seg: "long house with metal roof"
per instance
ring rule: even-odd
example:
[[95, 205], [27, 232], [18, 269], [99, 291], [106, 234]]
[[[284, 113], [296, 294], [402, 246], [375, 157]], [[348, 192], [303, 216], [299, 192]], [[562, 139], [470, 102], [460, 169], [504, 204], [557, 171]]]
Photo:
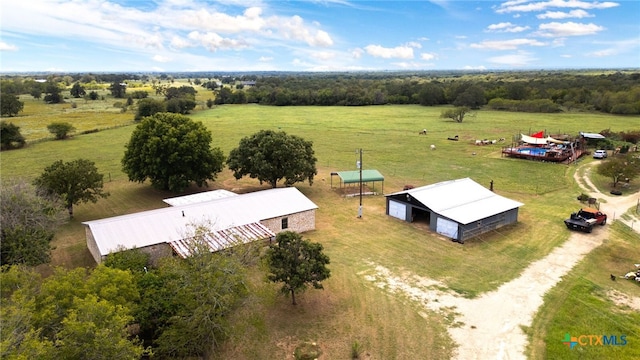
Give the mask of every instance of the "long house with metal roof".
[[386, 195], [386, 214], [407, 222], [420, 221], [428, 223], [431, 230], [462, 243], [468, 239], [509, 224], [517, 222], [519, 207], [524, 204], [499, 195], [468, 178], [463, 178], [410, 189]]
[[277, 233], [287, 230], [301, 232], [315, 230], [315, 212], [318, 207], [295, 187], [286, 187], [241, 194], [218, 190], [164, 200], [170, 207], [85, 222], [87, 246], [97, 263], [101, 263], [109, 253], [137, 248], [150, 254], [152, 261], [174, 254], [183, 257], [189, 256], [193, 248], [192, 240], [194, 227], [201, 226], [208, 228], [203, 240], [210, 251], [218, 251], [242, 243], [273, 239]]

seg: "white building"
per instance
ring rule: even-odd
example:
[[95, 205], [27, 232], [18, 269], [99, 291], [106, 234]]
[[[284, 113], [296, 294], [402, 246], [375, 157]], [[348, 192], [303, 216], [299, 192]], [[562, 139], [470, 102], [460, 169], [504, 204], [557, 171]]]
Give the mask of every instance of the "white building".
[[318, 207], [295, 187], [264, 190], [240, 195], [223, 190], [219, 190], [163, 200], [168, 204], [176, 206], [85, 222], [87, 246], [97, 263], [102, 262], [109, 253], [137, 248], [150, 254], [153, 261], [173, 253], [183, 257], [189, 256], [189, 242], [193, 234], [190, 230], [193, 226], [204, 225], [211, 231], [205, 239], [211, 251], [218, 251], [240, 242], [244, 243], [274, 238], [277, 233], [287, 230], [302, 232], [315, 230], [315, 211]]

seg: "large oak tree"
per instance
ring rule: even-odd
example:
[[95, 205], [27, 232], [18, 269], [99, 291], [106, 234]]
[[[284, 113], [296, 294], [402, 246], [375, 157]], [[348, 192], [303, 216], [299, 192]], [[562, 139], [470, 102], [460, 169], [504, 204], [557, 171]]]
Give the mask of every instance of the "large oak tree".
[[175, 192], [180, 192], [194, 182], [199, 186], [207, 186], [207, 180], [213, 181], [218, 173], [222, 171], [224, 163], [224, 156], [221, 149], [211, 147], [212, 136], [210, 131], [200, 122], [196, 122], [185, 116], [179, 114], [165, 113], [157, 113], [143, 119], [133, 132], [122, 160], [123, 170], [128, 176], [130, 181], [142, 182], [149, 179], [154, 187]]
[[246, 175], [259, 180], [261, 184], [267, 181], [274, 189], [280, 180], [284, 179], [286, 187], [298, 182], [308, 180], [311, 185], [314, 177], [317, 173], [315, 157], [311, 142], [294, 135], [288, 135], [282, 131], [262, 130], [252, 136], [241, 139], [238, 147], [232, 150], [227, 160], [228, 167], [234, 172], [234, 176], [237, 180]]
[[97, 202], [98, 198], [105, 198], [110, 194], [103, 191], [103, 174], [98, 173], [95, 163], [86, 159], [79, 159], [69, 162], [57, 161], [45, 169], [43, 173], [34, 181], [35, 185], [49, 193], [56, 194], [62, 198], [71, 218], [73, 216], [73, 205], [82, 202]]

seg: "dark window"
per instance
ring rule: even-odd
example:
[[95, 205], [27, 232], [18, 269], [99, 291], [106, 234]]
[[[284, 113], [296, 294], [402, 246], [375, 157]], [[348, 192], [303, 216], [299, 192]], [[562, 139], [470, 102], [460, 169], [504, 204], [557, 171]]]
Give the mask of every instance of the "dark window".
[[288, 218], [283, 218], [281, 221], [281, 227], [283, 230], [288, 228]]

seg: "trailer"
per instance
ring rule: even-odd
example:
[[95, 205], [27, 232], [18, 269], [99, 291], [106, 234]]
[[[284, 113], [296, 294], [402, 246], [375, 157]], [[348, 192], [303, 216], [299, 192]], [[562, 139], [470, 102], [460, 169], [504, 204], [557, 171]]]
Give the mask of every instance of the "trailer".
[[591, 233], [595, 225], [599, 225], [604, 226], [607, 220], [607, 215], [594, 208], [583, 208], [578, 211], [573, 213], [572, 213], [569, 219], [564, 220], [566, 227], [571, 230], [583, 231], [584, 232]]

